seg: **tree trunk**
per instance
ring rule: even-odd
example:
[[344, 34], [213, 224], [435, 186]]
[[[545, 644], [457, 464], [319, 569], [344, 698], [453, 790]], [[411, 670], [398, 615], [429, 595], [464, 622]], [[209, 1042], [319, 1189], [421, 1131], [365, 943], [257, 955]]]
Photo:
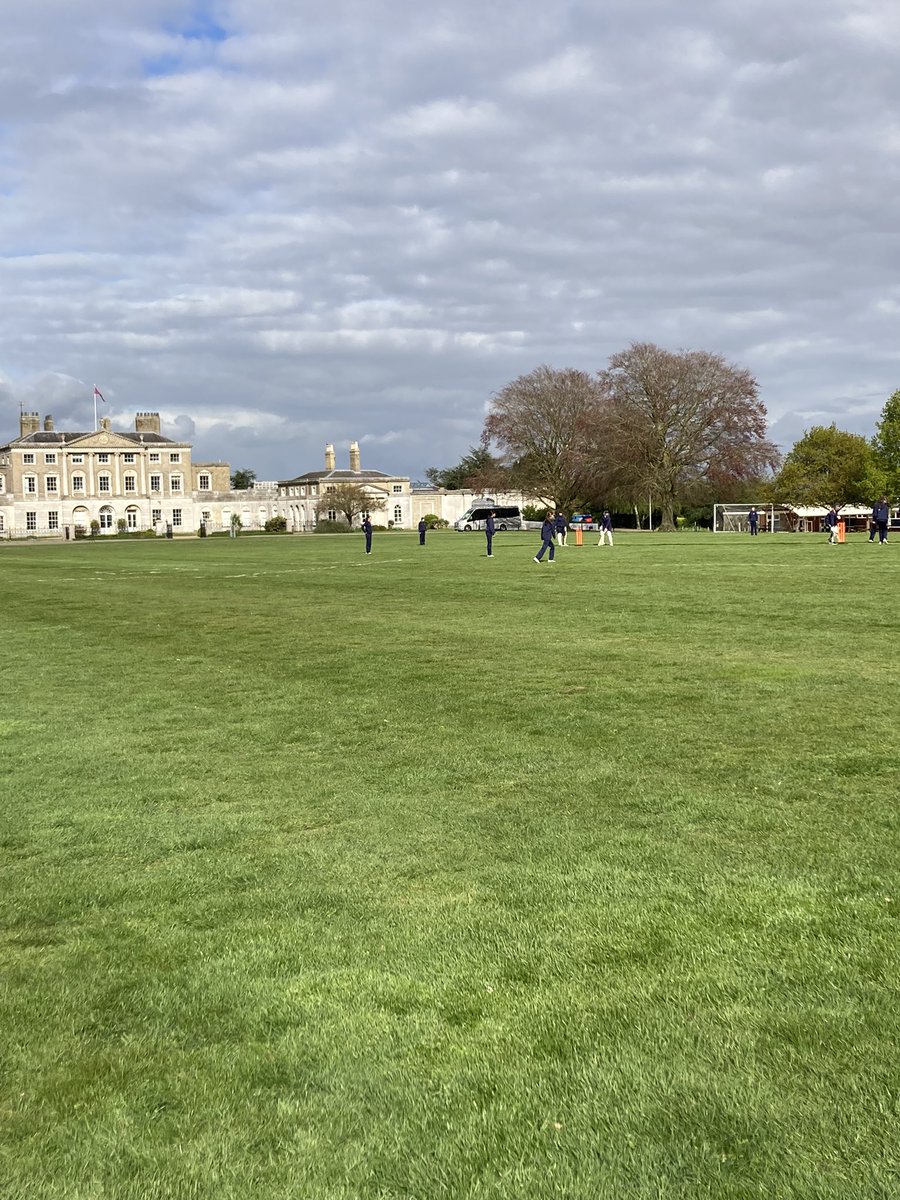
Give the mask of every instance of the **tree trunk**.
[[672, 532], [676, 530], [674, 515], [674, 501], [670, 499], [666, 499], [662, 504], [662, 518], [657, 531], [668, 532]]

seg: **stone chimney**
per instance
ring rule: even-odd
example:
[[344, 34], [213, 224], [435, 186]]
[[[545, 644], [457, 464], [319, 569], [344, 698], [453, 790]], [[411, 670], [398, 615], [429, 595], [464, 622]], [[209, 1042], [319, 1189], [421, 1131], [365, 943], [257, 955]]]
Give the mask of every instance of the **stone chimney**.
[[138, 412], [135, 416], [135, 431], [138, 433], [154, 433], [158, 435], [161, 431], [160, 416], [159, 412]]
[[325, 468], [327, 471], [331, 471], [335, 469], [335, 452], [333, 444], [328, 443], [325, 448]]
[[40, 428], [40, 415], [36, 412], [21, 412], [20, 417], [20, 436], [24, 437], [30, 434], [39, 432]]
[[45, 432], [55, 432], [55, 427], [52, 415], [45, 415], [43, 426]]
[[357, 472], [361, 471], [360, 462], [360, 452], [358, 443], [354, 441], [350, 443], [349, 453], [350, 455], [350, 471]]

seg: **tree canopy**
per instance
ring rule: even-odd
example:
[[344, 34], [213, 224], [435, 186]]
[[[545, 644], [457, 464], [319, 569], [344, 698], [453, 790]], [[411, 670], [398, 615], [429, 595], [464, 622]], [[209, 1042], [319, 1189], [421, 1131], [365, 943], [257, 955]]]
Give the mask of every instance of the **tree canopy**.
[[236, 469], [231, 476], [231, 487], [235, 490], [243, 490], [252, 488], [256, 479], [256, 471], [248, 469]]
[[360, 485], [353, 483], [339, 483], [326, 486], [330, 489], [321, 495], [316, 504], [316, 515], [321, 520], [330, 511], [334, 511], [345, 519], [348, 525], [352, 525], [355, 518], [366, 512], [382, 511], [386, 507], [384, 499], [367, 491]]
[[830, 426], [815, 426], [794, 444], [773, 484], [772, 491], [776, 500], [790, 504], [843, 505], [854, 503], [869, 504], [886, 489], [885, 473], [871, 444], [864, 436], [838, 429], [833, 422]]
[[722, 356], [704, 351], [669, 352], [651, 343], [637, 343], [610, 357], [608, 369], [598, 374], [603, 396], [603, 437], [598, 447], [600, 464], [620, 490], [636, 498], [650, 493], [662, 511], [661, 529], [674, 528], [675, 505], [706, 484], [719, 491], [756, 478], [777, 466], [781, 458], [775, 445], [766, 438], [766, 411], [758, 396], [757, 382], [750, 372], [726, 361]]
[[888, 400], [883, 408], [873, 441], [877, 463], [884, 473], [884, 486], [893, 499], [900, 495], [900, 390], [897, 390]]
[[486, 446], [470, 447], [469, 452], [454, 466], [444, 468], [430, 467], [425, 472], [427, 480], [435, 487], [452, 490], [485, 487], [498, 490], [498, 482], [502, 484], [507, 482], [500, 478], [504, 469], [500, 459], [493, 455]]
[[571, 369], [559, 370], [543, 365], [515, 379], [493, 396], [484, 428], [482, 443], [485, 448], [494, 443], [502, 450], [502, 463], [510, 469], [510, 478], [525, 492], [551, 500], [558, 509], [570, 510], [587, 492], [588, 447], [599, 416], [600, 393], [596, 379], [582, 371]]

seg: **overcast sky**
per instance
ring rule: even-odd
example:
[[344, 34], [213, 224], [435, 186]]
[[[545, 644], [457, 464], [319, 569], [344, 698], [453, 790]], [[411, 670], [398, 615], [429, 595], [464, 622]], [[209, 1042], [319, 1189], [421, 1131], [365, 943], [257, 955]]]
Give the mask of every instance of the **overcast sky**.
[[91, 428], [93, 384], [105, 394], [114, 426], [129, 428], [136, 410], [161, 410], [164, 433], [194, 440], [196, 458], [255, 468], [260, 479], [285, 478], [320, 465], [324, 443], [361, 443], [363, 465], [421, 477], [425, 466], [454, 463], [478, 439], [490, 394], [541, 363], [595, 370], [634, 340], [721, 353], [757, 374], [776, 440], [788, 444], [810, 425], [829, 422], [870, 434], [884, 401], [899, 386], [900, 6], [895, 0], [458, 0], [438, 5], [398, 0], [5, 0], [0, 5], [0, 437], [17, 434], [19, 404], [54, 415], [58, 428]]

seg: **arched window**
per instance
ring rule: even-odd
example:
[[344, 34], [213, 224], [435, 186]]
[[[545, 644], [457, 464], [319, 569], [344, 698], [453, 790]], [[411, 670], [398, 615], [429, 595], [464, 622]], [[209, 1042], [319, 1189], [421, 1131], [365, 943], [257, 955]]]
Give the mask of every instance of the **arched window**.
[[99, 522], [101, 530], [111, 530], [113, 527], [113, 509], [109, 506], [103, 506], [99, 512]]

